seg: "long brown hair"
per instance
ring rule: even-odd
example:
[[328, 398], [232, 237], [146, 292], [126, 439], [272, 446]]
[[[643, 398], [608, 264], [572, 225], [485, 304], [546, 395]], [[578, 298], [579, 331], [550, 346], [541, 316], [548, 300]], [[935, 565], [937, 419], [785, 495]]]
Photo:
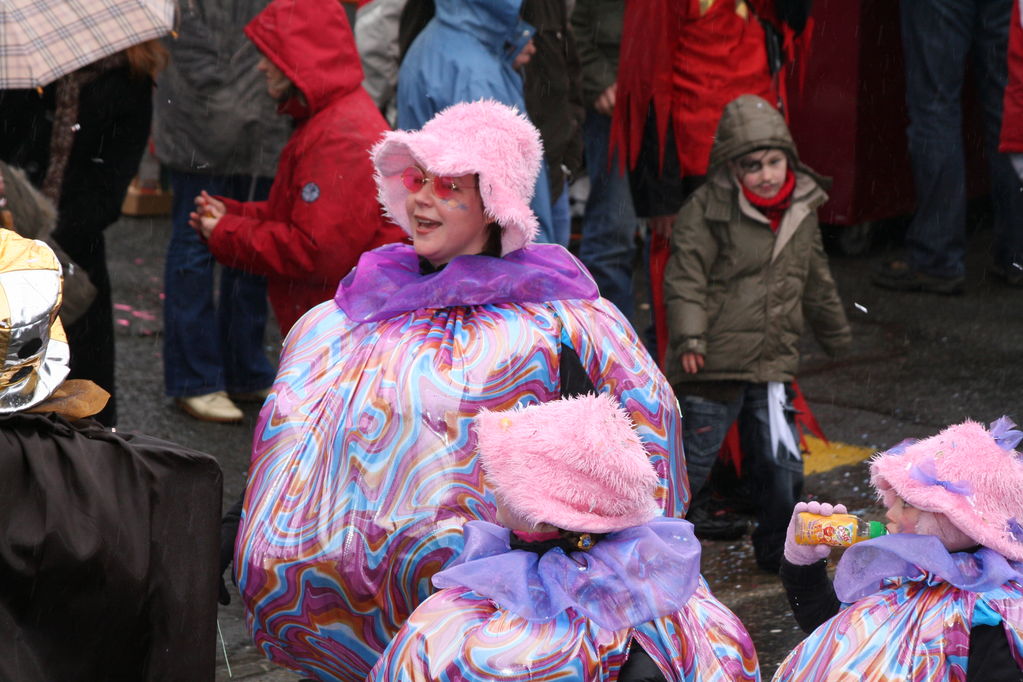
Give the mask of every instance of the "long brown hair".
[[134, 45], [124, 50], [131, 74], [136, 77], [148, 76], [155, 79], [157, 75], [166, 65], [169, 59], [169, 52], [159, 39], [152, 39], [145, 42]]

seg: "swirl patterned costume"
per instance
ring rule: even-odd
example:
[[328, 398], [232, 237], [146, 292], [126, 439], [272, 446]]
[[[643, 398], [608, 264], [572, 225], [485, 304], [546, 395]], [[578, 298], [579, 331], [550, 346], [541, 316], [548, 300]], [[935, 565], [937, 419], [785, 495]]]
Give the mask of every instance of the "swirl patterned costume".
[[835, 585], [837, 596], [849, 605], [815, 630], [787, 656], [774, 676], [775, 681], [860, 680], [871, 682], [931, 682], [967, 680], [972, 627], [977, 624], [1000, 625], [1008, 641], [1008, 648], [1018, 667], [1023, 671], [1023, 565], [985, 547], [976, 552], [947, 552], [936, 537], [898, 533], [850, 547], [839, 564]]
[[566, 348], [575, 353], [598, 391], [613, 393], [631, 416], [661, 480], [657, 498], [667, 516], [683, 516], [688, 500], [677, 403], [669, 386], [620, 313], [601, 297], [585, 269], [562, 247], [535, 244], [502, 257], [459, 256], [439, 272], [422, 276], [412, 247], [392, 244], [363, 255], [357, 268], [342, 281], [335, 300], [319, 305], [300, 320], [285, 341], [278, 377], [257, 425], [243, 518], [236, 547], [236, 576], [256, 643], [273, 661], [324, 680], [363, 679], [406, 618], [431, 593], [430, 578], [462, 550], [462, 525], [473, 519], [493, 521], [495, 504], [482, 484], [469, 422], [483, 407], [496, 410], [559, 398], [559, 361]]
[[830, 589], [823, 562], [809, 563], [786, 546], [786, 560], [801, 563], [798, 573], [783, 568], [782, 575], [794, 611], [803, 613], [802, 626], [820, 625], [783, 661], [774, 680], [840, 680], [936, 682], [1014, 682], [1023, 679], [1023, 505], [1023, 455], [1015, 450], [1023, 435], [1005, 415], [986, 428], [970, 420], [946, 428], [928, 439], [905, 441], [874, 457], [870, 463], [871, 483], [884, 500], [893, 534], [854, 545], [843, 554], [837, 568], [832, 593], [815, 606], [815, 598]]
[[[663, 518], [607, 536], [588, 553], [554, 550], [541, 556], [509, 547], [509, 530], [476, 521], [466, 526], [466, 549], [454, 567], [435, 576], [434, 583], [446, 587], [418, 607], [382, 656], [366, 682], [431, 682], [435, 680], [485, 681], [494, 679], [536, 682], [545, 680], [616, 681], [633, 642], [638, 643], [669, 682], [732, 682], [760, 680], [754, 645], [740, 620], [713, 596], [699, 572], [700, 547], [689, 522]], [[552, 592], [572, 606], [548, 608]], [[513, 576], [524, 578], [518, 590]]]

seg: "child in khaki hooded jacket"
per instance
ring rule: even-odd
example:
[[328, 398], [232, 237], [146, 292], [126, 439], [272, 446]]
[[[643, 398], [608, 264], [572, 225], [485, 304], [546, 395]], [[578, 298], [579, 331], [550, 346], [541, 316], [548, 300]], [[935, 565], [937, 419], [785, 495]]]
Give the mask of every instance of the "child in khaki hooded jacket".
[[796, 148], [781, 114], [758, 96], [744, 95], [727, 104], [717, 128], [706, 183], [691, 196], [676, 218], [664, 286], [670, 336], [666, 373], [683, 405], [685, 453], [694, 503], [690, 516], [699, 531], [708, 514], [700, 494], [728, 429], [737, 418], [758, 524], [752, 538], [758, 566], [776, 572], [791, 508], [802, 492], [803, 473], [794, 426], [790, 387], [799, 363], [798, 343], [805, 316], [818, 341], [831, 355], [840, 352], [852, 340], [849, 328], [823, 249], [815, 210], [826, 201], [825, 180], [799, 162]]

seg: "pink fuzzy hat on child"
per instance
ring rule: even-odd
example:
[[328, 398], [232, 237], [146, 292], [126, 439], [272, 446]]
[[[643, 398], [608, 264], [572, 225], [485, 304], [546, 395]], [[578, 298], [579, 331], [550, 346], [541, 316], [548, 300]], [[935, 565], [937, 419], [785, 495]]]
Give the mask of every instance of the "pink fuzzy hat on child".
[[408, 166], [417, 165], [436, 175], [457, 176], [474, 173], [479, 175], [479, 186], [485, 210], [502, 228], [502, 255], [521, 248], [534, 240], [538, 231], [538, 222], [530, 207], [543, 153], [539, 132], [527, 118], [515, 109], [492, 99], [452, 105], [437, 114], [418, 131], [388, 131], [371, 151], [380, 202], [387, 216], [412, 235], [404, 202], [409, 192], [402, 183], [401, 174]]
[[907, 441], [875, 457], [871, 463], [871, 482], [882, 494], [890, 490], [919, 510], [943, 514], [954, 526], [979, 544], [992, 549], [1013, 560], [1023, 562], [1023, 455], [1013, 449], [1023, 437], [1009, 418], [1003, 417], [990, 425], [990, 431], [972, 420], [948, 427], [936, 435], [921, 441]]
[[479, 456], [488, 481], [504, 508], [530, 524], [548, 523], [564, 530], [580, 532], [607, 533], [645, 523], [661, 513], [654, 496], [659, 478], [628, 415], [610, 394], [578, 396], [503, 412], [482, 411], [476, 418]]

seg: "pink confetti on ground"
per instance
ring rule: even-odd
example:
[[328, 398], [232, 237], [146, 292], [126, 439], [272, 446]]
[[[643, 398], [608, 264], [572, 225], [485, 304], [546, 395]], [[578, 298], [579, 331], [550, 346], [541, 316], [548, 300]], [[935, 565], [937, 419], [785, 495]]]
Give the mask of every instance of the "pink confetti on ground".
[[130, 326], [130, 321], [126, 319], [120, 318], [119, 317], [116, 321], [117, 324], [121, 326], [126, 326], [124, 327]]
[[135, 265], [141, 265], [145, 263], [145, 260], [142, 258], [135, 258], [134, 261], [133, 261]]
[[160, 300], [164, 300], [165, 298], [165, 294], [162, 292], [160, 292], [159, 295]]
[[152, 313], [147, 311], [139, 310], [133, 310], [131, 314], [135, 317], [143, 320], [152, 321], [156, 319], [156, 316]]
[[113, 309], [121, 311], [129, 311], [133, 310], [132, 306], [126, 304], [120, 303], [113, 303]]

